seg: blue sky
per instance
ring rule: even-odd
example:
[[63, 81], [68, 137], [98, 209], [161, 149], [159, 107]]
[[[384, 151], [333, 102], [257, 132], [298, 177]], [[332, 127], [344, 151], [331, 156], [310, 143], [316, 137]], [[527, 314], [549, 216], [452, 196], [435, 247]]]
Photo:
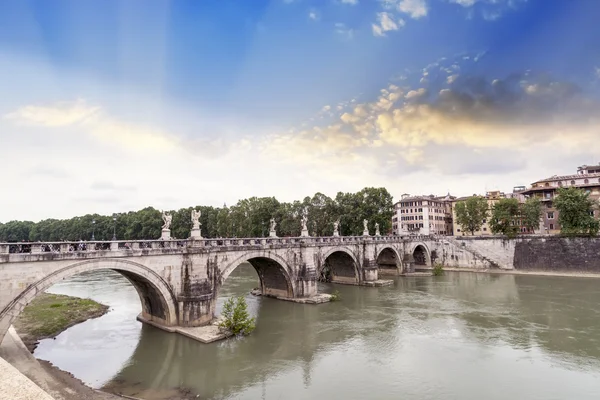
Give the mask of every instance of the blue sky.
[[14, 197], [0, 199], [0, 220], [68, 216], [81, 213], [122, 211], [150, 205], [173, 208], [195, 204], [219, 205], [252, 195], [272, 195], [287, 201], [320, 191], [332, 196], [338, 191], [355, 191], [365, 186], [384, 185], [398, 198], [402, 193], [479, 193], [492, 189], [508, 190], [550, 175], [571, 173], [580, 164], [598, 162], [600, 67], [600, 2], [590, 0], [341, 0], [99, 1], [52, 1], [0, 2], [0, 138], [8, 165], [17, 166], [7, 179]]

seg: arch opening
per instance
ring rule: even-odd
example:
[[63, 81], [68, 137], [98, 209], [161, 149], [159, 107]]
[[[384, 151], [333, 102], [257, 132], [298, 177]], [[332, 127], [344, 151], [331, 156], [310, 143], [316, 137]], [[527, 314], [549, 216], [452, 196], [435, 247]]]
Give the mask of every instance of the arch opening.
[[246, 257], [237, 260], [232, 263], [224, 270], [221, 281], [220, 286], [224, 284], [231, 273], [245, 263], [250, 264], [255, 270], [259, 280], [259, 287], [261, 295], [270, 297], [283, 298], [294, 298], [295, 294], [294, 287], [290, 275], [284, 266], [284, 261], [261, 255]]
[[322, 268], [320, 272], [320, 280], [333, 283], [354, 284], [359, 284], [359, 276], [357, 270], [357, 264], [355, 259], [351, 255], [344, 251], [340, 250], [336, 250], [325, 257]]
[[141, 302], [141, 317], [146, 321], [150, 321], [159, 325], [170, 326], [177, 325], [178, 318], [175, 298], [166, 282], [157, 274], [145, 266], [128, 260], [111, 259], [109, 260], [89, 260], [74, 264], [55, 271], [32, 283], [24, 290], [16, 295], [0, 312], [0, 340], [4, 336], [9, 327], [28, 304], [40, 294], [45, 292], [54, 285], [65, 280], [87, 272], [107, 270], [117, 272], [127, 279], [135, 289]]
[[399, 257], [396, 251], [388, 247], [381, 250], [376, 260], [379, 271], [379, 275], [398, 275], [400, 262]]
[[419, 244], [415, 248], [413, 252], [413, 257], [415, 262], [415, 266], [431, 266], [430, 256], [429, 255], [427, 250], [423, 245]]

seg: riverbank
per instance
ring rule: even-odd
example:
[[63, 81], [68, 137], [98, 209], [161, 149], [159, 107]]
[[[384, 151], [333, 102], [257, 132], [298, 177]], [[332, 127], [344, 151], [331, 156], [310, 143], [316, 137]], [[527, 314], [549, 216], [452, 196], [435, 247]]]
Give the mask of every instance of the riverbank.
[[30, 352], [33, 352], [40, 340], [47, 338], [53, 338], [70, 327], [90, 319], [96, 318], [101, 316], [108, 312], [109, 307], [89, 299], [85, 299], [57, 294], [43, 293], [37, 297], [29, 304], [25, 307], [23, 311], [15, 321], [14, 326], [24, 344]]
[[[575, 271], [555, 271], [533, 270], [525, 270], [527, 271], [511, 269], [480, 269], [468, 268], [448, 267], [444, 266], [443, 271], [463, 272], [497, 274], [543, 276], [569, 277], [592, 278], [600, 278], [600, 273], [594, 273]], [[419, 271], [430, 271], [433, 269], [428, 267], [426, 268], [418, 268]]]

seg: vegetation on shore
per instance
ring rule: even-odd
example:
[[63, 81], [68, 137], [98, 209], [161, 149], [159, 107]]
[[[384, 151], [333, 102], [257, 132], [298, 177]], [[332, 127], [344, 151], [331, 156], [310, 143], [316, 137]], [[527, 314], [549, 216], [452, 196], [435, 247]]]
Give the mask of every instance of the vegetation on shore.
[[440, 276], [444, 274], [444, 269], [442, 264], [440, 263], [435, 263], [432, 271], [433, 276]]
[[96, 318], [105, 314], [108, 310], [108, 306], [98, 303], [90, 299], [85, 299], [62, 295], [43, 293], [35, 298], [32, 302], [27, 305], [14, 323], [15, 328], [28, 349], [33, 352], [39, 340], [46, 338], [51, 338], [56, 336], [68, 328], [72, 326], [92, 318]]
[[246, 299], [242, 296], [230, 297], [225, 303], [221, 315], [223, 319], [219, 324], [220, 327], [225, 330], [236, 336], [243, 335], [243, 336], [248, 335], [255, 329], [255, 319], [248, 314]]
[[[339, 220], [339, 233], [344, 236], [361, 235], [363, 231], [363, 219], [369, 220], [369, 228], [373, 233], [378, 222], [382, 235], [392, 231], [393, 197], [385, 188], [367, 187], [355, 193], [338, 192], [334, 199], [320, 193], [305, 197], [302, 201], [280, 202], [274, 197], [253, 197], [238, 201], [235, 205], [219, 207], [195, 206], [170, 211], [172, 215], [171, 236], [182, 239], [189, 237], [192, 226], [190, 215], [192, 208], [201, 212], [202, 235], [209, 238], [224, 237], [260, 237], [269, 235], [269, 221], [273, 217], [277, 224], [277, 232], [280, 237], [299, 236], [301, 229], [300, 219], [303, 212], [307, 212], [308, 221], [307, 226], [311, 235], [322, 236], [332, 235], [334, 222]], [[65, 220], [47, 219], [35, 223], [30, 221], [11, 221], [0, 224], [0, 242], [83, 240], [90, 240], [93, 233], [96, 240], [111, 240], [115, 228], [117, 238], [131, 240], [145, 240], [160, 237], [163, 223], [160, 211], [152, 207], [148, 207], [141, 210], [118, 214], [112, 215], [90, 214]]]
[[341, 299], [341, 295], [339, 291], [337, 290], [336, 290], [332, 293], [331, 294], [330, 301], [340, 301]]

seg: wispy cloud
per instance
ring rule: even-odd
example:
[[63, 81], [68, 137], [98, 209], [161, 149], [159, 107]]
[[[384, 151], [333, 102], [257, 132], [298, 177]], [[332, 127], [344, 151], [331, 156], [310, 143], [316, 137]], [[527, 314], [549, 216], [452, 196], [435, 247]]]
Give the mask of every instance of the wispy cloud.
[[319, 19], [319, 15], [316, 10], [312, 9], [313, 10], [310, 10], [308, 14], [308, 18], [313, 21], [318, 21]]
[[397, 8], [401, 12], [409, 15], [411, 18], [416, 19], [427, 16], [428, 12], [428, 8], [427, 4], [425, 0], [401, 0], [398, 4]]
[[404, 20], [400, 19], [396, 22], [393, 15], [388, 12], [378, 12], [377, 15], [378, 24], [372, 24], [372, 31], [375, 36], [385, 36], [385, 32], [390, 31], [395, 31], [404, 26], [405, 24]]
[[358, 4], [358, 0], [341, 0], [342, 5], [343, 4], [356, 5]]
[[350, 28], [349, 28], [343, 23], [339, 22], [334, 24], [335, 32], [340, 35], [348, 39], [352, 39], [354, 35], [354, 30]]

